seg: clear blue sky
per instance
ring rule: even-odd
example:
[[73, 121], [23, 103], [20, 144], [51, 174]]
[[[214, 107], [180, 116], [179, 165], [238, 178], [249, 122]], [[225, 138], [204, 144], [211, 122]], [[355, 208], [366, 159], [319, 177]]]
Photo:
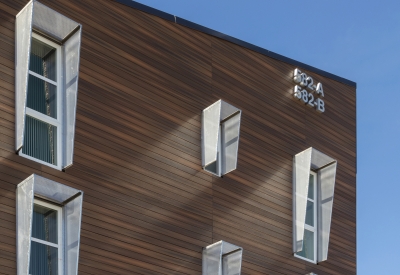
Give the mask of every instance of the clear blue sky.
[[309, 0], [298, 1], [290, 0], [204, 0], [200, 1], [188, 0], [139, 0], [139, 2], [251, 43], [280, 54], [356, 82], [357, 86], [357, 131], [358, 153], [357, 198], [357, 249], [358, 275], [399, 274], [400, 256], [400, 122], [399, 116], [400, 110], [400, 0], [377, 1], [345, 0], [333, 1]]

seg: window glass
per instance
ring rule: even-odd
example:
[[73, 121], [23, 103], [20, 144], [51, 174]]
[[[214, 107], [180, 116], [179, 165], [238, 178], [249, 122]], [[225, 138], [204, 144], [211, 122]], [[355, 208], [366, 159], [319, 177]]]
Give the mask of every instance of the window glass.
[[304, 229], [304, 235], [302, 251], [296, 253], [296, 257], [297, 256], [307, 259], [315, 263], [316, 237], [317, 232], [316, 209], [316, 200], [315, 202], [317, 188], [316, 183], [316, 174], [312, 171], [310, 172], [309, 181], [308, 192], [306, 209], [306, 213]]
[[57, 88], [56, 86], [37, 77], [30, 74], [29, 76], [27, 102], [27, 107], [53, 118], [57, 118]]
[[61, 159], [58, 153], [62, 151], [61, 144], [62, 113], [59, 109], [60, 84], [60, 77], [61, 70], [57, 70], [57, 62], [60, 58], [60, 46], [38, 35], [33, 35], [32, 40], [30, 54], [26, 108], [26, 112], [24, 130], [22, 154], [47, 164], [56, 166], [60, 165]]
[[314, 202], [308, 201], [307, 200], [306, 217], [305, 222], [307, 225], [314, 226]]
[[308, 196], [309, 199], [314, 200], [314, 175], [312, 174], [310, 174], [309, 181]]
[[32, 233], [32, 237], [42, 240], [54, 243], [58, 243], [57, 211], [46, 207], [41, 205], [35, 204], [34, 207], [33, 212]]
[[314, 261], [314, 232], [307, 230], [305, 230], [304, 233], [304, 238], [302, 250], [301, 252], [296, 253], [297, 255], [308, 259]]
[[209, 165], [205, 166], [205, 170], [206, 170], [212, 173], [217, 174], [217, 161], [210, 163]]
[[22, 153], [35, 158], [57, 166], [57, 127], [27, 115], [26, 117], [25, 128], [24, 145], [22, 149]]
[[57, 74], [56, 61], [56, 49], [45, 43], [34, 38], [32, 38], [31, 51], [30, 57], [29, 70], [51, 80], [56, 81]]
[[58, 275], [58, 248], [43, 244], [32, 241], [31, 244], [31, 248], [29, 274], [32, 275]]
[[62, 240], [59, 231], [61, 228], [61, 220], [59, 215], [61, 215], [61, 209], [57, 210], [58, 207], [46, 203], [38, 201], [39, 202], [34, 203], [33, 211], [31, 241], [30, 261], [29, 270], [29, 275], [58, 275], [60, 270], [59, 269], [60, 249]]

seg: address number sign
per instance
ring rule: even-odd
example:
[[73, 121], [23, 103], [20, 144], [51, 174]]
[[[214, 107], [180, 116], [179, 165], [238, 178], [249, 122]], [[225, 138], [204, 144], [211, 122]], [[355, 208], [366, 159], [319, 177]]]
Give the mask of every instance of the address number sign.
[[314, 85], [314, 81], [312, 77], [308, 76], [304, 73], [303, 73], [298, 69], [294, 69], [294, 82], [299, 85], [295, 85], [294, 90], [294, 97], [305, 104], [311, 108], [315, 108], [316, 112], [323, 113], [325, 110], [325, 104], [322, 98], [319, 97], [324, 97], [324, 93], [322, 83], [317, 83], [317, 85]]

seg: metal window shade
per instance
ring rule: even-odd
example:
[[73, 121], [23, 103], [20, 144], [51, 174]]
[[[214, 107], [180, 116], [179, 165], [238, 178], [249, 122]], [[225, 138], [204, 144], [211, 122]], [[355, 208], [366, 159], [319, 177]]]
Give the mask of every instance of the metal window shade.
[[77, 94], [78, 89], [79, 67], [81, 36], [81, 25], [44, 5], [36, 1], [30, 1], [17, 16], [16, 21], [16, 88], [16, 150], [19, 151], [24, 144], [25, 115], [27, 102], [29, 58], [32, 36], [32, 28], [45, 36], [62, 44], [63, 59], [62, 66], [63, 73], [61, 86], [66, 90], [60, 93], [63, 110], [63, 157], [61, 167], [65, 168], [72, 165], [74, 141]]
[[79, 26], [79, 24], [65, 16], [36, 1], [33, 1], [34, 5], [33, 27], [39, 31], [61, 42], [77, 27]]
[[318, 188], [317, 209], [318, 213], [317, 242], [317, 262], [325, 261], [327, 259], [331, 221], [333, 202], [337, 161], [315, 149], [311, 147], [293, 157], [293, 163], [293, 248], [294, 253], [302, 251], [304, 235], [304, 229], [308, 189], [308, 183], [310, 171], [312, 169], [317, 171], [318, 179]]
[[64, 119], [63, 123], [64, 127], [63, 135], [64, 145], [64, 162], [63, 169], [73, 164], [74, 142], [75, 131], [78, 85], [79, 74], [80, 56], [81, 34], [81, 28], [80, 31], [74, 34], [66, 41], [63, 49], [64, 53], [63, 55], [65, 59], [63, 63], [65, 64], [64, 75], [65, 98]]
[[318, 202], [317, 200], [318, 208], [318, 246], [317, 261], [319, 262], [327, 260], [330, 232], [332, 214], [334, 193], [335, 182], [337, 163], [333, 162], [332, 164], [327, 166], [319, 171], [318, 174], [319, 182], [321, 183], [319, 191]]
[[29, 60], [31, 44], [33, 8], [33, 3], [29, 2], [16, 17], [15, 48], [15, 76], [16, 108], [16, 151], [18, 151], [22, 148], [24, 140], [25, 116], [25, 110], [27, 94]]
[[79, 252], [81, 224], [82, 210], [83, 196], [81, 195], [64, 205], [64, 220], [67, 221], [65, 227], [65, 237], [64, 241], [65, 249], [65, 264], [66, 262], [68, 267], [65, 274], [66, 275], [77, 275], [78, 273]]
[[220, 241], [208, 246], [203, 249], [202, 266], [202, 275], [240, 275], [241, 273], [242, 254], [243, 250], [242, 248], [224, 241]]
[[229, 173], [237, 168], [237, 161], [239, 141], [240, 121], [241, 117], [240, 112], [222, 124], [221, 143], [222, 141], [221, 168], [221, 174], [223, 175]]
[[33, 175], [32, 175], [19, 184], [17, 188], [17, 228], [17, 275], [24, 275], [28, 274], [29, 266], [30, 255], [31, 233], [31, 229], [33, 213], [33, 205], [34, 193], [33, 189], [34, 183], [34, 179]]
[[83, 192], [37, 175], [33, 174], [22, 182], [17, 187], [17, 275], [28, 275], [30, 254], [32, 229], [32, 223], [34, 196], [40, 197], [58, 204], [64, 206], [64, 229], [65, 233], [64, 240], [64, 262], [66, 275], [77, 275], [79, 251]]
[[225, 120], [226, 119], [230, 116], [234, 114], [239, 111], [240, 111], [239, 109], [229, 104], [224, 101], [220, 100], [221, 102], [221, 121]]
[[203, 168], [217, 161], [219, 135], [221, 135], [221, 165], [220, 170], [222, 175], [226, 174], [237, 168], [237, 160], [239, 141], [241, 110], [221, 100], [220, 100], [203, 110], [202, 119], [202, 164]]
[[309, 177], [310, 173], [311, 161], [312, 148], [310, 148], [294, 156], [293, 163], [293, 198], [296, 200], [293, 204], [294, 209], [293, 210], [294, 217], [293, 218], [293, 252], [300, 252], [303, 246], [304, 232], [305, 219], [306, 215], [306, 210], [308, 189]]
[[202, 159], [202, 163], [203, 167], [208, 165], [217, 160], [217, 155], [218, 139], [219, 131], [220, 119], [221, 99], [207, 108], [203, 110], [202, 117], [202, 154], [203, 158]]

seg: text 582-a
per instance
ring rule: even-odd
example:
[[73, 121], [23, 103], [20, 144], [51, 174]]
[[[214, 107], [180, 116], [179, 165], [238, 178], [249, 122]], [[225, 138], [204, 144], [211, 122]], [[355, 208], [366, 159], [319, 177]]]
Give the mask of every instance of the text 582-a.
[[[294, 97], [299, 100], [306, 104], [306, 106], [310, 107], [315, 108], [317, 112], [322, 113], [325, 111], [325, 104], [323, 100], [317, 96], [324, 97], [323, 87], [321, 83], [314, 85], [314, 81], [312, 77], [308, 76], [304, 73], [302, 73], [299, 69], [295, 69], [294, 74], [294, 82], [298, 84], [294, 88]], [[316, 96], [313, 95], [316, 94]]]

